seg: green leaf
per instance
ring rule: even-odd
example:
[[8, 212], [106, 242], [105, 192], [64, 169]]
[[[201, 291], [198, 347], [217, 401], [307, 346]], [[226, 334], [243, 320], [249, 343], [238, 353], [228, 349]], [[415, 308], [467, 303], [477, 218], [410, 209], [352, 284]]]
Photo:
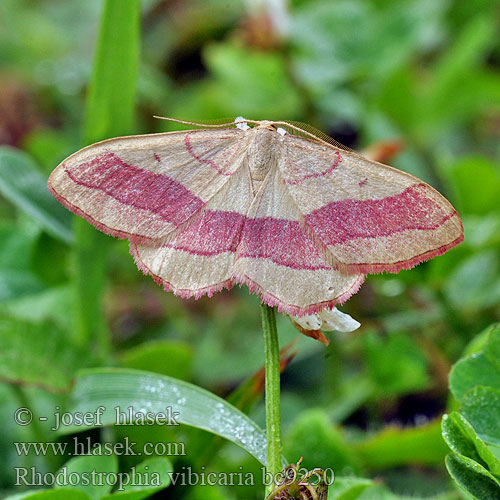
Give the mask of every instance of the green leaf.
[[445, 171], [454, 191], [457, 208], [460, 213], [483, 215], [493, 212], [499, 213], [498, 198], [498, 194], [500, 191], [500, 170], [496, 164], [486, 158], [477, 156], [462, 158]]
[[91, 497], [81, 491], [64, 488], [54, 490], [45, 490], [29, 491], [7, 497], [3, 500], [89, 500]]
[[[272, 117], [285, 116], [297, 116], [301, 107], [301, 101], [286, 72], [286, 67], [283, 60], [278, 54], [255, 51], [244, 47], [222, 43], [208, 46], [205, 53], [207, 64], [212, 71], [218, 83], [217, 91], [220, 95], [221, 101], [234, 110], [238, 109], [244, 114]], [[247, 99], [248, 94], [253, 96], [251, 100]]]
[[178, 379], [187, 380], [190, 378], [192, 369], [193, 351], [189, 344], [169, 340], [163, 341], [156, 341], [146, 342], [130, 349], [121, 355], [121, 365], [126, 368], [141, 370], [145, 370], [174, 377]]
[[[260, 336], [248, 335], [249, 331], [261, 328], [256, 319], [255, 312], [259, 305], [259, 300], [255, 295], [248, 295], [247, 290], [242, 290], [239, 294], [245, 298], [239, 301], [239, 307], [223, 308], [215, 301], [209, 301], [212, 312], [211, 319], [202, 326], [198, 326], [194, 370], [197, 379], [203, 380], [205, 384], [215, 386], [226, 384], [228, 380], [236, 381], [247, 377], [262, 367], [263, 340]], [[296, 347], [299, 351], [297, 359], [304, 359], [320, 349], [319, 343], [310, 341], [306, 336], [298, 335], [297, 331], [287, 316], [279, 314], [277, 320], [280, 341], [280, 345], [285, 345], [293, 340], [297, 342]], [[192, 329], [196, 326], [190, 320], [179, 324], [177, 328]]]
[[66, 131], [61, 131], [61, 129], [37, 128], [26, 135], [23, 139], [23, 149], [31, 155], [37, 163], [41, 165], [45, 171], [49, 172], [63, 159], [73, 152], [76, 147], [74, 137], [74, 130], [70, 129]]
[[477, 451], [474, 441], [474, 437], [477, 436], [467, 421], [457, 412], [453, 412], [449, 415], [445, 414], [442, 420], [442, 434], [449, 447], [456, 453], [472, 459], [477, 462], [480, 462], [483, 466], [485, 465], [482, 461]]
[[292, 119], [300, 117], [303, 106], [300, 96], [290, 79], [285, 62], [278, 52], [260, 51], [230, 42], [211, 44], [205, 47], [203, 55], [211, 76], [203, 81], [183, 89], [172, 104], [171, 112], [176, 116], [190, 119], [194, 116], [204, 119], [217, 117], [242, 115], [252, 119], [272, 119], [279, 120], [285, 117]]
[[373, 485], [372, 480], [353, 477], [336, 477], [333, 485], [329, 486], [328, 497], [329, 500], [355, 500], [369, 487]]
[[483, 215], [470, 215], [460, 212], [466, 236], [466, 243], [463, 249], [463, 254], [466, 250], [473, 249], [483, 249], [497, 245], [500, 243], [500, 212], [495, 212], [493, 211]]
[[374, 391], [373, 382], [363, 374], [361, 373], [351, 377], [347, 377], [340, 387], [338, 396], [331, 402], [328, 408], [328, 412], [330, 419], [333, 423], [341, 423], [357, 410], [363, 406], [372, 396]]
[[499, 326], [498, 325], [492, 324], [483, 330], [470, 340], [470, 341], [466, 346], [462, 354], [462, 359], [467, 356], [478, 353], [484, 350], [484, 348], [488, 342], [490, 333]]
[[368, 370], [370, 376], [375, 383], [380, 394], [386, 397], [424, 390], [430, 383], [430, 378], [427, 369], [427, 360], [418, 346], [410, 336], [395, 332], [385, 338], [377, 333], [370, 334], [364, 337]]
[[[473, 118], [484, 109], [488, 109], [492, 97], [489, 83], [482, 78], [483, 74], [481, 63], [491, 49], [494, 37], [495, 23], [491, 15], [481, 12], [466, 24], [454, 41], [452, 47], [445, 51], [433, 69], [432, 84], [427, 86], [428, 92], [419, 108], [420, 114], [420, 122], [427, 125], [417, 132], [428, 140], [434, 137], [438, 137], [444, 126]], [[487, 99], [483, 94], [489, 94]], [[496, 96], [498, 100], [498, 91]]]
[[449, 473], [459, 486], [476, 500], [491, 500], [496, 498], [500, 498], [500, 485], [496, 479], [483, 467], [469, 458], [464, 457], [453, 453], [447, 455], [445, 463]]
[[0, 325], [0, 378], [7, 381], [13, 381], [19, 383], [40, 385], [48, 389], [59, 391], [67, 389], [76, 370], [90, 364], [89, 354], [71, 345], [61, 332], [52, 325], [47, 323], [38, 324], [14, 319], [2, 319]]
[[458, 361], [453, 367], [450, 373], [450, 389], [455, 398], [459, 401], [461, 401], [466, 392], [478, 385], [494, 387], [500, 387], [500, 371], [490, 361], [483, 352], [479, 352]]
[[59, 285], [66, 281], [68, 277], [67, 273], [69, 266], [70, 257], [73, 252], [65, 246], [61, 245], [59, 241], [42, 232], [37, 240], [31, 259], [30, 266], [40, 279], [49, 286]]
[[202, 485], [198, 484], [186, 490], [186, 500], [234, 500], [234, 497], [228, 496], [227, 492], [228, 490], [221, 487], [217, 485], [213, 486], [209, 485]]
[[392, 74], [387, 80], [378, 95], [379, 105], [389, 116], [394, 117], [401, 126], [407, 130], [411, 128], [414, 122], [415, 124], [419, 101], [416, 92], [416, 81], [413, 70], [411, 66], [405, 66]]
[[449, 492], [436, 494], [436, 489], [432, 486], [432, 482], [430, 482], [429, 493], [422, 496], [415, 494], [414, 480], [421, 484], [423, 477], [428, 478], [428, 476], [420, 476], [417, 478], [414, 477], [410, 479], [409, 476], [411, 477], [411, 472], [405, 474], [403, 473], [401, 482], [397, 486], [405, 492], [409, 491], [412, 493], [411, 496], [402, 495], [394, 493], [386, 486], [382, 484], [377, 484], [378, 480], [361, 495], [360, 500], [457, 500], [458, 498], [456, 492]]
[[12, 270], [0, 270], [0, 302], [5, 302], [18, 299], [34, 293], [38, 293], [44, 290], [44, 287], [37, 277], [28, 271]]
[[[82, 372], [77, 379], [72, 393], [73, 411], [94, 412], [97, 407], [103, 405], [106, 409], [103, 416], [103, 424], [108, 425], [116, 423], [115, 407], [119, 407], [123, 413], [129, 407], [133, 407], [134, 413], [145, 412], [165, 412], [168, 406], [172, 412], [179, 412], [177, 422], [208, 431], [225, 438], [241, 447], [264, 464], [266, 459], [266, 441], [264, 432], [249, 418], [224, 400], [201, 388], [186, 382], [162, 375], [139, 371], [120, 369], [94, 369]], [[72, 426], [61, 430], [65, 433], [80, 431], [84, 428]]]
[[37, 293], [37, 289], [32, 287], [28, 290], [22, 296], [13, 298], [6, 303], [0, 306], [0, 314], [4, 314], [12, 318], [33, 323], [51, 322], [61, 329], [69, 331], [71, 327], [72, 301], [71, 291], [69, 285], [65, 285], [60, 287], [53, 287], [44, 289]]
[[[324, 0], [313, 2], [305, 2], [293, 12], [293, 36], [290, 41], [293, 47], [294, 65], [300, 78], [317, 92], [331, 92], [339, 82], [348, 81], [352, 86], [358, 78], [368, 79], [373, 84], [384, 78], [405, 61], [409, 59], [415, 51], [431, 43], [439, 29], [442, 8], [439, 2], [428, 2], [425, 9], [416, 8], [416, 4], [395, 2], [380, 8], [368, 2], [340, 0], [334, 3]], [[357, 36], [352, 36], [353, 25], [357, 28]], [[384, 33], [383, 40], [378, 34]]]
[[500, 447], [500, 390], [491, 387], [477, 386], [466, 393], [462, 401], [460, 411], [471, 424], [480, 437], [485, 441]]
[[310, 470], [317, 466], [324, 469], [331, 467], [340, 475], [353, 469], [359, 471], [359, 461], [339, 429], [331, 424], [326, 413], [319, 409], [312, 409], [303, 412], [296, 418], [286, 436], [285, 443], [285, 456], [294, 461], [298, 460], [302, 455], [304, 458], [302, 466]]
[[[257, 402], [262, 399], [264, 393], [265, 377], [265, 369], [264, 366], [245, 380], [226, 397], [227, 402], [239, 409], [244, 413], [248, 415]], [[225, 444], [222, 439], [212, 435], [207, 434], [203, 434], [193, 428], [192, 432], [198, 434], [191, 437], [190, 441], [194, 444], [190, 446], [191, 452], [196, 458], [195, 464], [199, 467], [205, 466], [210, 463], [213, 458], [218, 456], [220, 448]], [[280, 359], [282, 360], [287, 359], [288, 345], [282, 349]], [[286, 367], [288, 363], [282, 363], [280, 368], [282, 372]]]
[[71, 243], [73, 239], [71, 227], [71, 214], [62, 207], [48, 191], [45, 179], [30, 156], [23, 152], [7, 146], [0, 146], [0, 193], [19, 209], [37, 221], [45, 229], [54, 236], [67, 243]]
[[449, 415], [444, 415], [442, 421], [442, 433], [444, 438], [451, 449], [456, 453], [469, 458], [477, 462], [495, 475], [500, 475], [500, 463], [484, 442], [480, 439], [471, 425], [459, 412], [454, 412]]
[[36, 241], [38, 237], [38, 231], [31, 228], [10, 223], [0, 222], [0, 240], [2, 243], [0, 247], [0, 269], [4, 270], [18, 270], [25, 271], [30, 268], [31, 260]]
[[[171, 482], [171, 475], [173, 471], [172, 465], [169, 459], [165, 457], [159, 458], [151, 458], [144, 461], [128, 473], [128, 477], [121, 478], [122, 485], [118, 485], [111, 495], [105, 495], [101, 500], [110, 500], [114, 499], [121, 500], [141, 500], [150, 496], [156, 492], [169, 486]], [[137, 479], [134, 486], [134, 474]]]
[[500, 324], [495, 324], [497, 325], [492, 326], [488, 336], [487, 342], [484, 348], [484, 353], [487, 359], [495, 366], [500, 374]]
[[465, 259], [453, 270], [445, 284], [444, 288], [444, 292], [448, 300], [455, 309], [463, 313], [464, 312], [479, 310], [496, 305], [500, 299], [500, 282], [497, 278], [500, 271], [500, 258], [497, 251], [493, 249], [474, 253], [469, 257]]
[[[94, 500], [98, 500], [111, 490], [113, 485], [108, 484], [108, 480], [118, 473], [118, 461], [115, 455], [95, 455], [76, 457], [68, 461], [57, 473], [62, 479], [58, 482], [56, 488], [70, 486], [83, 492]], [[92, 475], [93, 471], [107, 478], [103, 481], [92, 481]], [[75, 484], [73, 477], [79, 478], [79, 482]], [[69, 484], [62, 484], [66, 477]]]
[[375, 468], [391, 467], [405, 465], [434, 465], [441, 464], [448, 450], [446, 445], [441, 436], [440, 422], [436, 420], [424, 425], [407, 428], [401, 428], [389, 426], [355, 447], [361, 458], [368, 467]]

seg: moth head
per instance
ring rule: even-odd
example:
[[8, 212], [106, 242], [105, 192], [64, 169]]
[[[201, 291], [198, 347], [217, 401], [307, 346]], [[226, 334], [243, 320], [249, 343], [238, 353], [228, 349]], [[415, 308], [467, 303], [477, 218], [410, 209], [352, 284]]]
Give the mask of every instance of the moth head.
[[255, 128], [259, 129], [263, 129], [278, 133], [282, 136], [286, 135], [287, 131], [283, 128], [281, 127], [277, 127], [276, 124], [270, 121], [265, 120], [260, 122], [259, 123]]
[[272, 131], [277, 131], [277, 129], [273, 122], [266, 120], [262, 120], [264, 121], [260, 121], [259, 124], [255, 127], [258, 129], [264, 129]]

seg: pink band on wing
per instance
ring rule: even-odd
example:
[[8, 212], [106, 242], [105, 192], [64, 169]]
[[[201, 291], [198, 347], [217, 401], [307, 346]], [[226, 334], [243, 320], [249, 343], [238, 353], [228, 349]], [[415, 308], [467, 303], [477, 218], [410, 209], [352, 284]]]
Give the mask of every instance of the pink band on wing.
[[237, 252], [239, 257], [260, 258], [269, 259], [275, 263], [289, 268], [313, 270], [324, 269], [331, 269], [312, 242], [303, 231], [297, 221], [268, 218], [262, 218], [250, 219], [236, 212], [224, 211], [212, 211], [206, 210], [201, 217], [195, 216], [193, 221], [176, 237], [175, 241], [164, 245], [166, 247], [184, 251], [196, 255], [211, 256], [226, 252]]
[[200, 215], [194, 217], [186, 227], [182, 229], [173, 242], [168, 242], [163, 246], [185, 251], [195, 255], [210, 256], [216, 255], [225, 252], [235, 252], [238, 246], [245, 220], [245, 216], [233, 211], [220, 211], [206, 210]]
[[191, 134], [187, 133], [184, 138], [184, 142], [187, 150], [190, 155], [199, 162], [207, 165], [213, 168], [220, 174], [226, 176], [231, 176], [235, 172], [227, 172], [220, 168], [214, 161], [202, 158], [194, 152], [191, 142], [190, 135]]
[[238, 255], [242, 257], [259, 258], [267, 258], [278, 264], [294, 269], [306, 269], [310, 270], [331, 269], [309, 237], [305, 234], [298, 221], [266, 217], [264, 218], [247, 219], [242, 237]]
[[[335, 157], [334, 161], [330, 167], [326, 170], [322, 172], [318, 172], [305, 175], [298, 179], [290, 179], [284, 178], [284, 183], [292, 185], [297, 185], [303, 182], [308, 179], [322, 177], [330, 174], [342, 161], [342, 156], [337, 150], [335, 153]], [[288, 162], [289, 164], [289, 159]]]
[[86, 163], [80, 164], [76, 168], [66, 167], [65, 171], [75, 184], [91, 189], [102, 191], [119, 202], [137, 209], [146, 210], [175, 225], [181, 224], [206, 204], [180, 183], [163, 174], [159, 174], [127, 164], [116, 155], [112, 153], [106, 153], [98, 156]]
[[431, 231], [437, 229], [453, 216], [457, 215], [455, 211], [447, 213], [435, 202], [426, 195], [426, 184], [416, 184], [409, 187], [399, 194], [380, 199], [366, 200], [360, 200], [348, 199], [332, 202], [320, 208], [305, 216], [306, 224], [313, 229], [324, 245], [340, 245], [348, 241], [359, 238], [376, 238], [410, 230], [416, 230]]

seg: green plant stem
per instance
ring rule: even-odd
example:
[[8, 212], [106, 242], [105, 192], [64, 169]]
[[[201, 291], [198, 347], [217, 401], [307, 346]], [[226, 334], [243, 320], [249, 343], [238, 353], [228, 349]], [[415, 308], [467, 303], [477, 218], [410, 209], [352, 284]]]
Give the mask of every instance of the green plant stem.
[[[262, 317], [262, 324], [265, 347], [265, 397], [266, 419], [267, 453], [267, 471], [274, 479], [282, 468], [281, 421], [280, 398], [280, 360], [279, 343], [276, 324], [275, 310], [263, 303], [261, 307]], [[266, 494], [269, 494], [273, 487], [273, 483], [267, 487]]]
[[102, 304], [102, 295], [106, 280], [105, 273], [109, 251], [109, 246], [105, 236], [99, 233], [83, 219], [77, 217], [74, 222], [75, 246], [74, 280], [75, 294], [75, 306], [74, 323], [75, 341], [82, 347], [92, 349], [102, 361], [106, 362], [110, 353], [111, 336], [105, 320]]

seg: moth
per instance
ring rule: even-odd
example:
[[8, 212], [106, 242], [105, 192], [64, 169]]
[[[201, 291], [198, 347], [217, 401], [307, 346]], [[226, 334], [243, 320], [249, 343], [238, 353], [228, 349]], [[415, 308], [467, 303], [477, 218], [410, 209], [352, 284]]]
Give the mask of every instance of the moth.
[[235, 284], [246, 285], [267, 304], [294, 316], [313, 314], [344, 302], [359, 289], [367, 273], [396, 272], [443, 253], [463, 241], [463, 226], [455, 209], [438, 191], [412, 175], [364, 158], [356, 153], [326, 141], [290, 123], [238, 119], [228, 124], [183, 131], [115, 138], [86, 147], [67, 158], [52, 173], [48, 182], [49, 190], [63, 205], [107, 234], [130, 240], [130, 250], [138, 267], [166, 289], [184, 298], [208, 295]]
[[299, 468], [303, 458], [301, 458], [297, 464], [292, 464], [286, 467], [281, 473], [281, 479], [271, 493], [267, 496], [265, 500], [327, 500], [328, 494], [328, 485], [325, 480], [324, 476], [324, 472], [321, 468], [316, 468], [310, 471], [306, 471], [299, 477], [301, 471]]

